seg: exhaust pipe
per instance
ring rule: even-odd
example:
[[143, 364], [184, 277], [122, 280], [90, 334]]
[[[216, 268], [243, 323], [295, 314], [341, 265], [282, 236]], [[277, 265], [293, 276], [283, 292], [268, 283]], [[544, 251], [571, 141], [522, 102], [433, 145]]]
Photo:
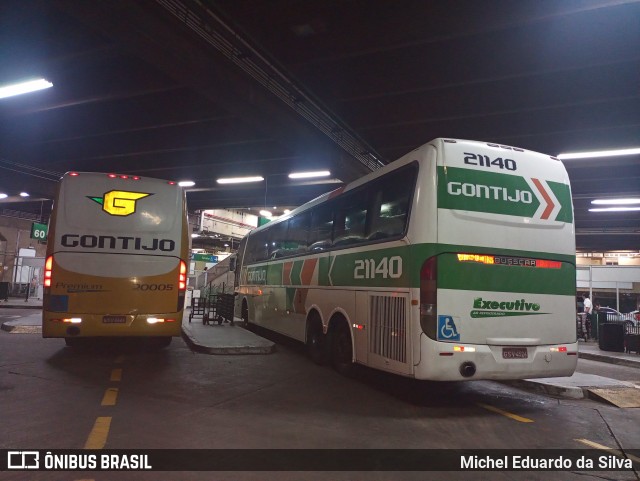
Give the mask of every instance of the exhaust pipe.
[[468, 378], [474, 376], [476, 372], [476, 367], [474, 363], [469, 361], [465, 361], [467, 362], [462, 363], [459, 370], [461, 375], [466, 378]]

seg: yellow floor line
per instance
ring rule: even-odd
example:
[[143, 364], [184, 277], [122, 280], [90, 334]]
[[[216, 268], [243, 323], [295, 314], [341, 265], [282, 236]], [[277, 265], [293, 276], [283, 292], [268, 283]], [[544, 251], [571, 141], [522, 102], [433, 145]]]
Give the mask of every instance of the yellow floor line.
[[120, 382], [122, 378], [122, 368], [116, 368], [111, 371], [110, 380], [110, 381], [115, 382]]
[[596, 449], [605, 450], [609, 451], [612, 453], [624, 458], [625, 457], [637, 463], [640, 463], [640, 458], [632, 455], [623, 453], [619, 450], [611, 448], [589, 440], [585, 439], [574, 439], [576, 441]]
[[118, 388], [107, 388], [103, 397], [101, 405], [104, 406], [113, 406], [116, 404], [118, 392]]
[[517, 415], [483, 403], [478, 403], [478, 406], [488, 410], [502, 415], [517, 421], [525, 423], [533, 423], [534, 421], [530, 419]]
[[108, 436], [112, 417], [98, 417], [96, 420], [91, 432], [85, 444], [84, 449], [101, 449], [105, 446]]

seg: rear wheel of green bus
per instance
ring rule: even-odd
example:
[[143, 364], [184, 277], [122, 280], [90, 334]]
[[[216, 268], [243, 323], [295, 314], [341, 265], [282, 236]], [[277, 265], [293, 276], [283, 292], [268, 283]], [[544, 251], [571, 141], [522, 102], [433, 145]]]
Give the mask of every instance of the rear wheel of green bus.
[[352, 361], [353, 357], [351, 334], [345, 319], [338, 319], [332, 327], [330, 338], [330, 347], [331, 363], [334, 369], [342, 375], [349, 376], [353, 374], [354, 366]]

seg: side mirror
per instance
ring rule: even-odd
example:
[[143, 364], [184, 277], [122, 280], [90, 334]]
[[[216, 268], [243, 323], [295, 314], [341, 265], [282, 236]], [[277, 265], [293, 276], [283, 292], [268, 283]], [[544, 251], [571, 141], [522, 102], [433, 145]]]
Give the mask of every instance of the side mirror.
[[230, 259], [229, 270], [231, 272], [235, 272], [236, 268], [236, 264], [237, 258], [233, 257], [235, 258]]

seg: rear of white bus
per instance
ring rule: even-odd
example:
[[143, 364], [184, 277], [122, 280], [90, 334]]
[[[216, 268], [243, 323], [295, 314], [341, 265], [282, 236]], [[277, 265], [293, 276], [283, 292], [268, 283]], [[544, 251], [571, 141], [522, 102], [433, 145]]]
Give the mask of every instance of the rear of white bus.
[[437, 177], [437, 193], [430, 198], [437, 203], [437, 246], [426, 254], [420, 273], [420, 292], [421, 356], [416, 368], [416, 377], [435, 380], [516, 379], [572, 375], [578, 362], [575, 317], [575, 236], [569, 179], [562, 163], [553, 157], [512, 147], [469, 141], [437, 140], [429, 148], [436, 160], [430, 165]]
[[169, 341], [171, 337], [180, 335], [186, 288], [187, 262], [189, 243], [184, 191], [175, 182], [125, 175], [74, 172], [65, 174], [61, 180], [51, 220], [45, 272], [45, 284], [43, 314], [43, 337], [59, 337], [66, 338], [140, 336], [159, 337]]

